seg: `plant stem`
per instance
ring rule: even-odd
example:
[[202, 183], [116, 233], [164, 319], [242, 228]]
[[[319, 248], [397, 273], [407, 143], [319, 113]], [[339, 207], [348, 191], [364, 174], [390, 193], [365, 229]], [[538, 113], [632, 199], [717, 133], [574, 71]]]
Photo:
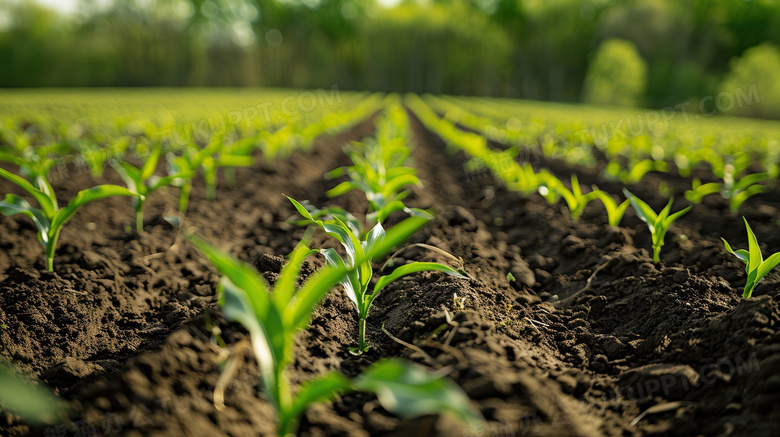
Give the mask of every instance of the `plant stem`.
[[138, 198], [137, 202], [135, 210], [136, 210], [136, 229], [138, 233], [144, 232], [143, 231], [143, 200], [139, 199]]
[[189, 194], [192, 186], [191, 181], [187, 181], [180, 189], [179, 210], [182, 214], [186, 214], [188, 208]]
[[208, 201], [214, 201], [216, 197], [216, 183], [214, 182], [212, 183], [207, 183], [207, 186], [206, 197]]
[[53, 273], [53, 260], [60, 231], [59, 229], [52, 232], [49, 236], [49, 240], [46, 246], [47, 270]]
[[278, 412], [279, 424], [278, 433], [280, 437], [289, 436], [295, 436], [299, 422], [299, 418], [290, 414], [292, 407], [292, 391], [289, 384], [289, 380], [286, 376], [286, 372], [282, 371], [278, 376], [277, 381], [278, 405]]
[[366, 350], [366, 345], [367, 346], [365, 339], [365, 330], [366, 318], [364, 317], [360, 317], [359, 320], [359, 343], [358, 348], [360, 352], [362, 352]]
[[653, 246], [653, 262], [656, 263], [660, 262], [660, 256], [661, 246], [659, 245], [657, 246]]
[[233, 167], [224, 167], [223, 172], [226, 181], [228, 185], [228, 186], [233, 187], [236, 185], [235, 168]]

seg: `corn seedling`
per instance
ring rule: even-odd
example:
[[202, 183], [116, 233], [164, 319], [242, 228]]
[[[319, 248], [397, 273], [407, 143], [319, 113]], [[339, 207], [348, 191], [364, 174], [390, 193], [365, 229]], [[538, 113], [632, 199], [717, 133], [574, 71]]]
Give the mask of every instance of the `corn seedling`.
[[611, 195], [599, 189], [595, 185], [592, 192], [595, 197], [601, 201], [605, 208], [608, 218], [608, 224], [614, 227], [618, 227], [630, 202], [628, 199], [619, 204], [614, 199]]
[[[376, 223], [385, 221], [391, 213], [402, 210], [413, 216], [427, 216], [424, 211], [414, 208], [408, 208], [402, 201], [411, 192], [403, 189], [410, 185], [421, 185], [419, 180], [414, 174], [416, 170], [406, 167], [398, 167], [390, 169], [382, 176], [367, 165], [367, 161], [355, 154], [350, 154], [356, 164], [357, 170], [352, 174], [353, 169], [347, 170], [352, 180], [343, 182], [328, 192], [328, 196], [333, 197], [339, 196], [353, 190], [358, 189], [365, 193], [369, 203], [369, 211], [366, 218], [370, 226]], [[332, 171], [331, 176], [336, 175]]]
[[544, 173], [544, 181], [543, 185], [547, 192], [543, 195], [549, 202], [553, 200], [557, 201], [558, 196], [562, 197], [566, 203], [573, 220], [578, 220], [584, 211], [584, 209], [589, 202], [597, 197], [594, 191], [586, 194], [582, 194], [582, 189], [578, 181], [576, 174], [571, 174], [571, 179], [572, 189], [570, 190], [556, 177], [548, 173]]
[[[451, 381], [431, 374], [414, 365], [398, 359], [381, 360], [371, 365], [360, 375], [352, 380], [335, 371], [303, 383], [294, 393], [288, 381], [287, 369], [293, 358], [294, 334], [307, 326], [312, 313], [323, 296], [345, 276], [353, 274], [343, 263], [337, 267], [327, 267], [315, 273], [300, 288], [296, 287], [302, 262], [311, 252], [303, 242], [293, 251], [275, 284], [273, 292], [260, 274], [248, 265], [229, 256], [195, 235], [184, 231], [186, 236], [203, 252], [224, 276], [219, 283], [219, 303], [227, 320], [241, 323], [249, 332], [252, 346], [259, 368], [262, 387], [278, 417], [278, 436], [294, 435], [301, 416], [309, 405], [330, 400], [337, 394], [352, 391], [374, 392], [384, 408], [403, 417], [439, 413], [451, 414], [469, 424], [479, 424], [482, 418], [472, 408], [466, 395]], [[392, 229], [385, 240], [360, 253], [353, 266], [360, 266], [404, 240], [426, 222], [422, 219], [410, 218]]]
[[[369, 294], [368, 290], [373, 274], [371, 263], [374, 258], [365, 255], [372, 253], [374, 247], [382, 244], [385, 239], [385, 232], [381, 222], [377, 222], [363, 238], [354, 224], [347, 223], [337, 216], [323, 221], [316, 218], [300, 203], [293, 199], [288, 197], [306, 223], [318, 226], [341, 243], [346, 253], [346, 259], [342, 258], [333, 248], [324, 249], [320, 251], [326, 258], [328, 265], [339, 268], [345, 268], [349, 271], [340, 281], [350, 299], [356, 307], [359, 318], [358, 346], [349, 349], [352, 354], [359, 355], [368, 350], [370, 346], [365, 339], [365, 325], [371, 305], [383, 288], [402, 276], [421, 271], [439, 271], [454, 276], [464, 278], [458, 271], [442, 264], [426, 262], [415, 262], [398, 267], [390, 274], [379, 278], [374, 287], [373, 293]], [[426, 221], [427, 218], [415, 217]]]
[[250, 154], [256, 141], [252, 139], [250, 142], [243, 141], [235, 142], [231, 144], [224, 144], [224, 139], [221, 137], [216, 137], [212, 139], [212, 143], [216, 143], [213, 147], [211, 144], [205, 149], [212, 154], [205, 156], [200, 164], [203, 173], [206, 186], [206, 196], [207, 200], [212, 201], [216, 199], [217, 177], [218, 168], [229, 169], [233, 169], [237, 167], [249, 167], [255, 162]]
[[620, 163], [616, 160], [611, 161], [607, 166], [605, 170], [606, 176], [614, 180], [618, 180], [625, 184], [632, 184], [639, 183], [644, 177], [648, 173], [652, 171], [661, 172], [668, 172], [668, 163], [664, 161], [657, 161], [650, 159], [645, 159], [641, 160], [629, 162], [628, 169], [622, 169]]
[[724, 174], [722, 190], [723, 197], [729, 200], [729, 209], [732, 215], [736, 216], [741, 205], [749, 198], [755, 195], [769, 190], [768, 186], [758, 184], [770, 179], [769, 173], [764, 172], [751, 174], [745, 176], [737, 180], [738, 173], [735, 166], [731, 164], [727, 164], [724, 170]]
[[27, 180], [32, 182], [37, 188], [43, 188], [51, 169], [57, 162], [51, 156], [58, 156], [67, 153], [67, 147], [63, 144], [52, 144], [44, 146], [38, 146], [34, 147], [25, 145], [27, 143], [22, 141], [22, 145], [7, 151], [0, 151], [0, 161], [4, 161], [18, 166], [20, 175]]
[[684, 195], [687, 200], [696, 204], [700, 204], [705, 196], [712, 194], [719, 193], [721, 190], [721, 184], [712, 182], [714, 183], [701, 184], [700, 178], [694, 178], [692, 185], [692, 189], [685, 192]]
[[682, 210], [670, 215], [673, 199], [670, 199], [668, 203], [660, 213], [656, 214], [650, 206], [624, 188], [623, 191], [640, 219], [646, 223], [651, 233], [652, 238], [653, 258], [653, 262], [660, 262], [660, 252], [663, 245], [665, 236], [671, 224], [691, 209], [691, 205]]
[[213, 153], [219, 145], [216, 141], [212, 141], [207, 147], [201, 149], [194, 144], [189, 144], [185, 146], [180, 155], [176, 155], [172, 153], [168, 153], [166, 160], [168, 176], [183, 175], [189, 175], [187, 177], [175, 179], [176, 185], [180, 188], [179, 201], [179, 210], [182, 214], [186, 214], [188, 208], [190, 192], [192, 188], [192, 179], [207, 157]]
[[407, 187], [414, 185], [420, 186], [421, 182], [417, 176], [415, 169], [404, 165], [409, 158], [410, 150], [406, 143], [406, 117], [402, 109], [395, 107], [395, 110], [390, 109], [388, 117], [380, 120], [376, 139], [368, 139], [363, 143], [354, 142], [345, 152], [354, 165], [334, 169], [325, 175], [329, 180], [346, 174], [350, 180], [341, 183], [327, 193], [329, 197], [337, 197], [357, 188], [364, 193], [369, 203], [369, 211], [367, 216], [368, 228], [379, 222], [384, 222], [391, 213], [402, 210], [411, 215], [427, 216], [419, 209], [407, 208], [402, 201], [410, 192]]
[[749, 299], [752, 295], [753, 291], [761, 279], [780, 263], [780, 252], [775, 253], [765, 260], [764, 260], [756, 237], [744, 216], [743, 219], [745, 223], [748, 238], [748, 250], [741, 249], [734, 251], [727, 241], [722, 238], [725, 247], [728, 252], [734, 255], [746, 264], [747, 280], [743, 293], [743, 299]]
[[158, 146], [153, 148], [140, 169], [125, 161], [121, 161], [113, 165], [115, 169], [128, 188], [134, 195], [133, 204], [136, 214], [136, 229], [139, 233], [143, 231], [143, 206], [148, 196], [155, 191], [166, 186], [180, 186], [182, 182], [186, 179], [192, 178], [192, 173], [182, 173], [169, 175], [165, 177], [157, 177], [153, 174], [157, 166], [161, 153], [161, 147]]
[[8, 216], [21, 213], [32, 219], [38, 229], [37, 236], [45, 250], [47, 270], [53, 271], [53, 260], [59, 234], [66, 223], [70, 220], [80, 207], [89, 202], [111, 196], [133, 196], [134, 194], [126, 188], [114, 185], [101, 185], [78, 192], [65, 208], [59, 208], [56, 196], [52, 187], [46, 179], [39, 180], [44, 189], [39, 189], [23, 178], [4, 169], [0, 168], [0, 176], [10, 181], [31, 195], [39, 205], [39, 208], [34, 208], [26, 199], [14, 194], [7, 194], [4, 201], [0, 202], [0, 212]]

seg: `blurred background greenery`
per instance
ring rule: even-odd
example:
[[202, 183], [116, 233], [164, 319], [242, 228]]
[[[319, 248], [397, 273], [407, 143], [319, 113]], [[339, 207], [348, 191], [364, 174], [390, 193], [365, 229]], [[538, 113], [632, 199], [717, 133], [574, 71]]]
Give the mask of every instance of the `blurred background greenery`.
[[340, 89], [492, 96], [559, 101], [582, 101], [613, 105], [665, 107], [755, 83], [763, 104], [736, 109], [743, 115], [780, 119], [780, 2], [770, 0], [370, 0], [38, 0], [0, 0], [0, 87], [79, 86], [257, 86], [306, 88], [338, 85]]

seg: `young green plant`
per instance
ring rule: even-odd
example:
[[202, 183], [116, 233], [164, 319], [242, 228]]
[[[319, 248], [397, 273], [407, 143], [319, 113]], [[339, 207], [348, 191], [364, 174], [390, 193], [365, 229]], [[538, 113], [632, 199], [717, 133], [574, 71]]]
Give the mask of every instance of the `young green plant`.
[[39, 203], [39, 208], [34, 207], [22, 197], [14, 194], [7, 194], [4, 201], [0, 201], [0, 212], [8, 216], [20, 213], [25, 215], [33, 221], [38, 229], [37, 235], [39, 240], [45, 249], [47, 270], [53, 271], [53, 260], [58, 238], [63, 227], [70, 220], [80, 207], [89, 202], [107, 197], [118, 196], [135, 196], [132, 192], [126, 188], [114, 185], [101, 185], [78, 192], [65, 208], [60, 208], [56, 196], [52, 187], [46, 179], [38, 179], [43, 189], [39, 189], [23, 178], [4, 169], [0, 168], [0, 176], [10, 181], [31, 195]]
[[769, 173], [765, 172], [750, 174], [738, 179], [733, 165], [729, 164], [725, 166], [722, 190], [723, 197], [729, 200], [729, 209], [732, 215], [736, 217], [741, 206], [747, 199], [757, 194], [768, 191], [770, 188], [765, 185], [758, 184], [770, 179]]
[[684, 193], [685, 198], [689, 201], [696, 204], [700, 204], [707, 195], [718, 193], [720, 192], [722, 188], [720, 183], [713, 182], [704, 184], [702, 184], [700, 178], [694, 178], [692, 182], [692, 188]]
[[651, 233], [653, 253], [653, 262], [660, 262], [660, 252], [663, 245], [665, 236], [671, 224], [691, 209], [691, 205], [682, 210], [670, 215], [673, 199], [670, 199], [667, 205], [663, 208], [661, 212], [656, 214], [650, 206], [624, 188], [623, 191], [629, 201], [640, 219], [646, 223]]
[[547, 187], [547, 193], [543, 194], [543, 197], [547, 198], [549, 203], [551, 200], [550, 196], [557, 198], [558, 195], [564, 199], [570, 212], [570, 215], [573, 220], [578, 220], [584, 211], [584, 209], [591, 200], [597, 198], [597, 194], [592, 191], [584, 195], [576, 174], [571, 174], [571, 179], [572, 189], [570, 190], [556, 177], [549, 173], [542, 173], [545, 187]]
[[660, 172], [668, 172], [669, 164], [664, 161], [658, 161], [650, 159], [643, 159], [639, 160], [631, 160], [627, 166], [628, 169], [623, 170], [618, 160], [611, 160], [605, 169], [605, 173], [607, 177], [614, 180], [618, 180], [625, 184], [635, 184], [640, 182], [646, 174], [653, 171]]
[[144, 204], [149, 195], [160, 188], [167, 186], [181, 186], [184, 180], [193, 178], [192, 172], [186, 172], [175, 174], [170, 174], [164, 177], [157, 177], [153, 174], [158, 164], [161, 153], [161, 147], [157, 146], [152, 149], [142, 166], [138, 168], [125, 161], [121, 161], [113, 165], [115, 169], [130, 191], [134, 194], [133, 203], [136, 214], [136, 229], [138, 233], [143, 232], [143, 210]]
[[595, 186], [593, 186], [593, 195], [601, 201], [605, 208], [608, 218], [608, 224], [614, 227], [618, 227], [630, 202], [628, 199], [619, 204], [614, 199], [611, 195], [599, 189]]
[[760, 280], [764, 277], [775, 267], [780, 263], [780, 252], [775, 253], [765, 260], [764, 260], [756, 237], [744, 216], [743, 219], [745, 223], [748, 238], [748, 250], [741, 249], [734, 251], [727, 241], [722, 238], [725, 247], [728, 252], [734, 255], [746, 264], [747, 280], [743, 293], [743, 299], [749, 299], [752, 295], [753, 291]]
[[369, 210], [367, 216], [368, 228], [372, 228], [377, 222], [384, 222], [391, 213], [402, 210], [411, 215], [427, 216], [423, 211], [406, 207], [403, 201], [411, 192], [406, 188], [413, 185], [420, 186], [421, 182], [416, 175], [416, 169], [405, 165], [409, 159], [411, 150], [407, 143], [408, 120], [404, 111], [397, 105], [393, 105], [379, 121], [375, 138], [368, 138], [362, 143], [354, 142], [344, 150], [352, 162], [351, 166], [337, 168], [327, 173], [325, 178], [330, 179], [344, 175], [350, 178], [327, 192], [329, 197], [336, 197], [356, 189], [364, 193], [369, 203]]
[[[326, 267], [315, 273], [298, 288], [299, 275], [302, 262], [311, 252], [302, 241], [291, 254], [272, 291], [260, 274], [248, 265], [222, 252], [204, 240], [184, 230], [185, 236], [203, 252], [224, 276], [219, 283], [219, 303], [227, 320], [241, 323], [248, 331], [260, 372], [262, 388], [278, 416], [278, 436], [295, 435], [301, 416], [310, 404], [331, 400], [336, 394], [352, 391], [374, 392], [384, 408], [403, 417], [440, 413], [451, 414], [469, 424], [481, 424], [481, 416], [473, 410], [466, 395], [451, 381], [431, 374], [416, 366], [398, 359], [381, 360], [371, 365], [360, 375], [352, 380], [335, 371], [305, 382], [294, 393], [288, 381], [287, 369], [293, 359], [294, 334], [307, 326], [312, 313], [326, 293], [346, 275], [352, 274], [343, 264], [337, 267]], [[425, 219], [409, 218], [389, 231], [386, 239], [358, 257], [354, 265], [359, 265], [386, 252], [405, 239], [425, 223]]]
[[[428, 262], [415, 262], [398, 267], [390, 274], [379, 278], [372, 293], [367, 292], [373, 276], [372, 262], [374, 258], [366, 255], [372, 253], [374, 248], [382, 244], [386, 237], [381, 222], [377, 222], [362, 239], [360, 229], [353, 224], [346, 222], [337, 216], [324, 220], [316, 219], [300, 202], [288, 197], [306, 223], [318, 226], [341, 243], [346, 253], [346, 259], [342, 258], [333, 247], [319, 251], [326, 257], [328, 265], [338, 268], [345, 268], [348, 272], [340, 281], [350, 299], [356, 307], [359, 319], [358, 332], [358, 346], [350, 348], [351, 353], [359, 355], [371, 348], [365, 338], [366, 321], [371, 305], [385, 287], [402, 276], [421, 271], [439, 271], [455, 277], [466, 278], [461, 273], [443, 264]], [[413, 217], [419, 219], [428, 220], [422, 217]]]

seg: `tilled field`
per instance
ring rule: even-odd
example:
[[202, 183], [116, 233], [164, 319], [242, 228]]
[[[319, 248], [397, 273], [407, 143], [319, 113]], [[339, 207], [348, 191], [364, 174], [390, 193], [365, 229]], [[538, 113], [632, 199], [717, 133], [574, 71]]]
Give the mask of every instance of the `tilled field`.
[[[404, 357], [453, 379], [477, 405], [488, 422], [484, 428], [467, 428], [446, 416], [401, 420], [384, 411], [373, 396], [354, 393], [307, 409], [299, 435], [508, 436], [726, 435], [775, 436], [780, 405], [779, 273], [769, 273], [749, 301], [740, 296], [746, 277], [743, 264], [724, 250], [720, 236], [743, 248], [746, 233], [721, 199], [707, 199], [671, 227], [660, 265], [650, 262], [650, 233], [630, 210], [621, 228], [609, 227], [602, 207], [590, 204], [579, 221], [573, 222], [560, 204], [551, 207], [539, 195], [523, 199], [490, 177], [474, 178], [464, 173], [465, 154], [448, 154], [443, 142], [410, 116], [415, 148], [412, 155], [424, 187], [416, 188], [408, 204], [435, 211], [435, 218], [409, 242], [433, 245], [454, 255], [473, 279], [462, 280], [431, 272], [407, 276], [389, 286], [375, 302], [367, 328], [373, 348], [361, 357], [350, 356], [345, 346], [354, 344], [358, 321], [351, 303], [339, 287], [329, 294], [316, 311], [308, 329], [299, 335], [290, 379], [295, 384], [334, 369], [353, 377], [380, 357]], [[0, 218], [0, 352], [56, 389], [73, 410], [73, 423], [30, 430], [7, 415], [0, 419], [2, 435], [111, 435], [220, 436], [273, 435], [273, 411], [257, 388], [257, 371], [244, 330], [223, 320], [216, 304], [217, 270], [160, 217], [177, 202], [164, 191], [150, 198], [143, 235], [123, 231], [133, 224], [133, 210], [127, 198], [112, 198], [84, 208], [64, 230], [54, 274], [46, 272], [33, 225], [25, 217]], [[196, 233], [258, 268], [271, 281], [305, 230], [285, 223], [296, 212], [282, 193], [320, 205], [334, 204], [349, 210], [365, 210], [365, 199], [354, 193], [331, 200], [324, 193], [340, 181], [323, 181], [323, 173], [349, 162], [341, 146], [372, 134], [374, 124], [368, 120], [347, 133], [317, 140], [312, 151], [272, 165], [238, 169], [236, 185], [219, 191], [215, 202], [207, 203], [202, 185], [196, 182], [187, 218]], [[777, 192], [754, 196], [743, 209], [761, 243], [770, 249], [780, 247], [776, 223], [780, 210]], [[216, 325], [232, 350], [246, 350], [228, 385], [224, 408], [215, 408], [213, 394], [222, 370], [223, 350], [211, 341]], [[651, 174], [630, 190], [656, 207], [664, 205], [656, 187], [663, 181], [678, 194], [690, 187], [670, 176]], [[404, 260], [453, 262], [437, 253], [410, 246], [394, 255]], [[577, 169], [581, 181], [617, 194], [622, 186], [601, 180], [598, 169]], [[59, 192], [70, 194], [94, 182], [86, 175], [53, 184]], [[572, 170], [557, 162], [538, 162], [563, 178]], [[316, 233], [313, 247], [333, 245], [324, 233]], [[314, 257], [307, 268], [310, 272], [322, 263]], [[2, 192], [19, 192], [3, 180]], [[119, 183], [109, 171], [104, 182]]]

